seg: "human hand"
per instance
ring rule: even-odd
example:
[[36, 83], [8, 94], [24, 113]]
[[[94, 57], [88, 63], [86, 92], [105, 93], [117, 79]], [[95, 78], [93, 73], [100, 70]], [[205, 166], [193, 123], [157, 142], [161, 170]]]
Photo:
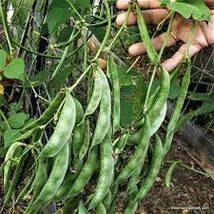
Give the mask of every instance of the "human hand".
[[[190, 34], [190, 30], [193, 20], [183, 18], [180, 14], [176, 14], [173, 21], [172, 25], [171, 32], [166, 43], [166, 47], [169, 47], [175, 45], [177, 41], [182, 41], [183, 43], [177, 52], [170, 58], [164, 61], [162, 65], [169, 71], [173, 70], [181, 61], [183, 57], [186, 52], [188, 39]], [[196, 21], [193, 36], [188, 50], [189, 50], [188, 54], [190, 58], [191, 57], [198, 53], [201, 49], [209, 46], [214, 44], [214, 0], [206, 0], [205, 2], [210, 9], [210, 20], [208, 23], [200, 21]], [[162, 9], [158, 0], [138, 0], [140, 6], [143, 10], [142, 13], [147, 24], [157, 25], [168, 16], [169, 12], [165, 9]], [[144, 54], [146, 51], [145, 47], [142, 42], [131, 45], [129, 48], [129, 55], [134, 56]], [[162, 45], [166, 35], [166, 33], [163, 33], [158, 36], [151, 39], [154, 46], [156, 50], [160, 49]], [[130, 0], [117, 0], [117, 8], [121, 10], [127, 10]], [[116, 22], [118, 25], [122, 25], [127, 17], [125, 12], [118, 15]], [[128, 20], [128, 25], [133, 25], [137, 23], [136, 17], [134, 13], [130, 13]]]

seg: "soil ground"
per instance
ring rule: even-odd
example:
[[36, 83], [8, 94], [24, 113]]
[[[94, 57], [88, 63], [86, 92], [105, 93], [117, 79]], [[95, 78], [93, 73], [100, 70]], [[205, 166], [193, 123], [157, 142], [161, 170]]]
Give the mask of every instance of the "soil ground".
[[[137, 213], [140, 214], [214, 214], [214, 182], [212, 179], [188, 169], [177, 165], [173, 173], [172, 180], [172, 186], [169, 190], [165, 186], [165, 175], [170, 165], [169, 163], [165, 163], [163, 166], [155, 185], [142, 203], [139, 205]], [[198, 170], [202, 171], [192, 158], [189, 157], [187, 153], [183, 148], [181, 140], [175, 140], [171, 150], [166, 159], [166, 161], [177, 160], [181, 160], [184, 164], [194, 168]]]

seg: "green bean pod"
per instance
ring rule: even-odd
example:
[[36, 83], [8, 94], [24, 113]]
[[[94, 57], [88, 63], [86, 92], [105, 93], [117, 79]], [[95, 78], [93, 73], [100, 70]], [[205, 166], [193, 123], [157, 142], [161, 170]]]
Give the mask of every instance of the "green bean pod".
[[118, 185], [119, 184], [113, 184], [111, 188], [111, 203], [108, 209], [108, 213], [110, 214], [114, 214], [115, 212], [115, 207], [117, 199]]
[[74, 98], [76, 110], [76, 118], [75, 125], [73, 130], [72, 141], [71, 145], [72, 151], [75, 157], [79, 154], [79, 150], [80, 150], [84, 142], [84, 138], [86, 126], [86, 123], [84, 119], [84, 112], [83, 108], [81, 104], [78, 100]]
[[176, 132], [176, 127], [179, 119], [182, 108], [185, 100], [190, 82], [191, 72], [191, 63], [189, 59], [186, 60], [188, 60], [187, 69], [183, 77], [181, 84], [180, 91], [175, 104], [175, 109], [168, 124], [166, 132], [166, 136], [164, 141], [163, 148], [164, 152], [163, 156], [165, 157], [171, 145], [174, 134], [175, 130]]
[[106, 210], [108, 210], [111, 204], [112, 196], [110, 189], [107, 194], [102, 203], [104, 204], [102, 205], [104, 205]]
[[173, 171], [175, 168], [177, 164], [179, 164], [180, 161], [175, 161], [169, 168], [167, 171], [165, 178], [165, 182], [166, 188], [170, 189], [171, 185], [172, 175]]
[[85, 112], [85, 116], [93, 114], [98, 107], [101, 100], [102, 92], [102, 78], [100, 74], [100, 72], [96, 71], [95, 75], [94, 86], [92, 94], [90, 100], [88, 104]]
[[168, 97], [170, 86], [170, 77], [168, 71], [165, 71], [167, 70], [163, 68], [161, 74], [161, 79], [160, 88], [156, 98], [149, 110], [148, 109], [147, 115], [149, 119], [151, 125], [152, 127], [152, 125], [159, 115], [163, 108], [166, 103]]
[[58, 154], [55, 159], [51, 172], [47, 181], [43, 187], [40, 193], [36, 199], [32, 204], [33, 205], [29, 206], [25, 212], [25, 214], [35, 214], [42, 210], [53, 198], [57, 191], [61, 185], [64, 179], [66, 172], [68, 168], [69, 158], [69, 144], [66, 144]]
[[[11, 181], [9, 186], [7, 190], [4, 198], [4, 202], [2, 206], [2, 210], [4, 207], [8, 202], [11, 198], [15, 190], [15, 186], [16, 187], [21, 175], [23, 171], [23, 167], [25, 162], [27, 158], [29, 153], [28, 154], [29, 149], [27, 148], [23, 150], [23, 154], [21, 155], [19, 160], [18, 165], [17, 165], [15, 170]], [[1, 210], [0, 212], [1, 214]]]
[[95, 214], [107, 214], [107, 212], [105, 206], [104, 207], [103, 203], [100, 203], [97, 207], [95, 211]]
[[128, 196], [128, 203], [126, 205], [124, 212], [124, 214], [134, 214], [136, 211], [138, 204], [138, 202], [132, 203], [132, 196], [136, 194], [138, 191], [137, 182], [138, 184], [139, 179], [143, 166], [144, 165], [140, 165], [136, 170], [130, 179], [128, 183], [127, 190], [126, 188], [126, 193]]
[[111, 142], [111, 138], [108, 134], [101, 143], [100, 146], [101, 160], [100, 173], [95, 191], [90, 203], [89, 208], [90, 209], [97, 207], [103, 200], [106, 196], [108, 192], [113, 179], [114, 167], [114, 160], [112, 155], [113, 153], [112, 143]]
[[109, 55], [108, 64], [108, 72], [110, 75], [111, 82], [113, 89], [113, 118], [112, 123], [113, 123], [112, 127], [113, 129], [113, 133], [115, 133], [120, 127], [120, 91], [119, 78], [118, 74], [117, 67], [111, 55]]
[[69, 93], [67, 93], [60, 117], [55, 129], [52, 135], [47, 143], [41, 152], [41, 157], [52, 157], [58, 154], [68, 141], [74, 127], [76, 118], [76, 111], [74, 99], [72, 97]]
[[127, 205], [126, 206], [125, 210], [124, 210], [123, 214], [135, 214], [138, 206], [138, 202], [133, 203], [131, 197]]
[[87, 211], [85, 206], [83, 202], [83, 200], [80, 200], [78, 208], [78, 214], [87, 214]]
[[84, 136], [84, 142], [79, 152], [79, 159], [82, 160], [83, 160], [83, 159], [86, 155], [89, 149], [91, 136], [90, 128], [90, 124], [89, 120], [86, 120], [86, 128]]
[[57, 191], [54, 197], [54, 200], [57, 201], [63, 200], [66, 199], [70, 191], [70, 188], [72, 184], [76, 179], [78, 175], [78, 173], [76, 172], [69, 172], [71, 171], [67, 172], [67, 173], [63, 182], [59, 189]]
[[140, 165], [133, 174], [128, 183], [127, 189], [126, 190], [126, 194], [130, 196], [135, 192], [138, 190], [137, 187], [137, 185], [139, 178], [140, 175], [143, 167], [144, 166]]
[[75, 198], [71, 198], [66, 201], [63, 205], [62, 212], [63, 210], [63, 214], [71, 214], [76, 213], [75, 211], [77, 210], [79, 203], [80, 198], [78, 197], [73, 197]]
[[84, 119], [80, 124], [74, 127], [72, 139], [73, 149], [73, 153], [76, 158], [78, 156], [81, 149], [84, 144], [86, 131], [86, 122]]
[[154, 152], [150, 169], [149, 170], [148, 174], [144, 181], [142, 183], [137, 193], [132, 199], [132, 203], [134, 203], [138, 202], [143, 199], [150, 190], [154, 184], [156, 178], [158, 174], [162, 163], [163, 153], [162, 141], [158, 135], [156, 135]]
[[86, 123], [84, 119], [84, 112], [83, 108], [81, 104], [78, 100], [74, 98], [76, 109], [76, 122], [73, 130], [72, 141], [72, 146], [73, 150], [72, 150], [75, 157], [79, 154], [79, 150], [80, 150], [84, 142], [84, 138], [86, 126]]
[[9, 148], [5, 156], [5, 160], [4, 160], [6, 164], [5, 163], [4, 172], [4, 189], [6, 193], [9, 187], [9, 182], [11, 167], [11, 162], [14, 155], [18, 147], [20, 147], [26, 145], [20, 142], [16, 142], [12, 144]]
[[152, 63], [152, 64], [157, 65], [159, 62], [159, 58], [157, 53], [150, 39], [149, 32], [148, 34], [147, 26], [144, 19], [140, 8], [138, 4], [136, 4], [136, 8], [137, 22], [140, 32], [140, 34], [141, 38], [144, 43], [147, 53], [149, 58]]
[[110, 89], [108, 81], [105, 75], [102, 70], [98, 67], [98, 71], [102, 79], [102, 93], [101, 100], [100, 109], [97, 121], [96, 126], [92, 140], [92, 144], [91, 147], [92, 147], [99, 144], [105, 137], [108, 131], [110, 126], [111, 114], [111, 100]]
[[123, 168], [117, 178], [115, 182], [118, 183], [120, 183], [126, 180], [131, 176], [132, 176], [136, 169], [138, 168], [139, 164], [143, 166], [144, 162], [147, 152], [149, 144], [150, 138], [150, 126], [148, 118], [145, 118], [145, 120], [143, 126], [143, 133], [141, 137], [140, 141], [134, 154], [129, 161]]
[[33, 195], [35, 200], [35, 198], [39, 195], [39, 194], [46, 182], [48, 177], [46, 167], [44, 162], [45, 162], [44, 158], [40, 158], [38, 161], [38, 166], [36, 170], [36, 174], [33, 182], [31, 188], [33, 191], [34, 195]]
[[84, 115], [84, 111], [81, 103], [75, 98], [73, 98], [75, 103], [76, 111], [76, 125], [78, 125], [83, 121]]
[[91, 151], [89, 155], [89, 157], [87, 161], [82, 168], [78, 176], [71, 186], [69, 193], [67, 197], [67, 198], [71, 198], [79, 194], [83, 189], [90, 179], [97, 165], [97, 147], [94, 147]]

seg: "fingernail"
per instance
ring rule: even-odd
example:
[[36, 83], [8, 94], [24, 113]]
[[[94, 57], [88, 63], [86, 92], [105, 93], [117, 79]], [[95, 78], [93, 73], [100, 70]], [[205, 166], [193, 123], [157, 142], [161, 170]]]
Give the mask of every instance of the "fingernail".
[[137, 45], [131, 45], [128, 50], [128, 51], [131, 56], [136, 56], [140, 54], [137, 52], [139, 52], [137, 47], [135, 46]]
[[122, 25], [124, 23], [125, 19], [125, 15], [126, 14], [122, 13], [118, 15], [116, 19], [116, 24], [118, 25]]

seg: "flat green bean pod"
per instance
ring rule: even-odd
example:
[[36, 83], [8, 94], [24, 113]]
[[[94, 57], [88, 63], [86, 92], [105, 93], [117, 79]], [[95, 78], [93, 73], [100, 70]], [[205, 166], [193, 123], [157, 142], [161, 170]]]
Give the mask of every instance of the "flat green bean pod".
[[152, 128], [154, 122], [160, 114], [160, 113], [166, 104], [167, 99], [168, 97], [170, 86], [170, 77], [168, 71], [165, 71], [167, 70], [163, 68], [161, 74], [161, 79], [160, 88], [158, 93], [152, 105], [149, 110], [148, 109], [147, 115], [149, 119]]
[[150, 169], [149, 170], [148, 174], [144, 181], [142, 181], [142, 183], [137, 193], [132, 199], [132, 203], [134, 203], [138, 202], [143, 199], [150, 190], [154, 184], [156, 178], [158, 174], [162, 163], [163, 153], [162, 142], [159, 136], [157, 135], [156, 134], [155, 147], [154, 152]]
[[71, 198], [79, 194], [83, 189], [90, 179], [97, 165], [97, 147], [94, 147], [89, 154], [89, 157], [87, 161], [82, 168], [78, 176], [71, 186], [69, 193], [67, 197], [67, 198]]
[[145, 117], [145, 120], [143, 126], [143, 132], [140, 141], [134, 154], [129, 161], [123, 168], [117, 178], [115, 182], [118, 183], [120, 183], [126, 180], [131, 176], [132, 176], [135, 171], [139, 166], [139, 164], [143, 165], [147, 152], [149, 144], [150, 138], [150, 126], [149, 121], [147, 117]]
[[140, 32], [141, 38], [144, 43], [145, 46], [147, 51], [148, 56], [151, 62], [155, 65], [157, 65], [159, 62], [159, 58], [157, 53], [150, 39], [150, 38], [145, 22], [140, 8], [138, 4], [136, 4], [136, 7], [137, 21]]
[[102, 70], [98, 67], [98, 71], [101, 77], [102, 81], [102, 93], [101, 100], [100, 109], [97, 121], [96, 126], [92, 140], [92, 144], [91, 147], [92, 147], [99, 144], [105, 137], [110, 127], [111, 113], [111, 97], [109, 84], [107, 79], [106, 76]]
[[95, 192], [91, 200], [89, 207], [89, 209], [97, 207], [103, 200], [107, 194], [108, 192], [113, 179], [114, 167], [114, 160], [112, 154], [113, 154], [113, 150], [111, 140], [111, 138], [108, 133], [107, 135], [101, 143], [100, 146], [101, 160], [100, 173], [95, 191]]
[[54, 197], [54, 200], [57, 201], [64, 200], [68, 196], [70, 189], [70, 188], [72, 184], [76, 179], [78, 175], [78, 173], [70, 172], [71, 171], [67, 172], [67, 173], [63, 182], [59, 189], [57, 191]]
[[119, 78], [118, 74], [117, 67], [111, 55], [109, 55], [108, 64], [108, 71], [110, 75], [111, 82], [113, 89], [113, 116], [112, 123], [113, 123], [112, 127], [113, 129], [113, 133], [115, 133], [120, 127], [120, 91]]
[[76, 158], [78, 156], [81, 149], [84, 144], [85, 137], [86, 131], [86, 120], [83, 120], [80, 124], [74, 127], [72, 139], [73, 149], [73, 153]]
[[79, 152], [79, 159], [82, 160], [83, 160], [83, 159], [86, 155], [89, 149], [91, 136], [90, 128], [90, 124], [89, 120], [86, 120], [86, 128], [84, 136], [84, 142]]
[[36, 199], [32, 204], [33, 205], [29, 206], [25, 212], [25, 214], [35, 214], [42, 210], [53, 198], [57, 191], [61, 185], [64, 179], [66, 172], [68, 168], [69, 158], [69, 144], [66, 144], [58, 154], [55, 159], [51, 172], [47, 181], [43, 187], [40, 193]]
[[102, 92], [102, 79], [100, 73], [101, 72], [96, 71], [95, 74], [94, 86], [92, 95], [91, 96], [91, 97], [85, 112], [85, 116], [93, 114], [98, 107], [101, 100]]
[[96, 214], [107, 214], [107, 212], [105, 206], [104, 207], [103, 203], [100, 203], [97, 207], [95, 211]]
[[63, 105], [61, 113], [58, 122], [54, 131], [52, 135], [47, 143], [41, 152], [41, 157], [52, 157], [58, 154], [60, 151], [68, 141], [74, 127], [76, 118], [76, 109], [74, 100], [70, 94], [71, 93], [67, 93], [66, 96], [64, 105]]
[[103, 201], [104, 202], [102, 202], [105, 207], [106, 211], [107, 211], [111, 204], [112, 196], [111, 191], [109, 190], [106, 196]]
[[80, 199], [78, 210], [78, 214], [87, 214], [87, 211], [85, 206], [82, 199], [81, 201]]
[[20, 142], [16, 142], [12, 144], [9, 148], [5, 156], [5, 160], [4, 160], [6, 163], [4, 169], [4, 188], [6, 192], [9, 187], [9, 180], [11, 168], [11, 162], [14, 155], [18, 147], [24, 146], [26, 145]]
[[36, 172], [35, 178], [32, 184], [31, 189], [32, 189], [34, 194], [33, 197], [36, 198], [39, 194], [41, 190], [45, 184], [47, 180], [48, 176], [47, 178], [47, 172], [46, 167], [44, 161], [45, 161], [44, 158], [40, 158], [38, 161], [38, 164]]
[[166, 135], [163, 146], [164, 150], [164, 154], [163, 156], [165, 157], [171, 145], [174, 134], [181, 112], [183, 106], [187, 93], [190, 82], [191, 72], [191, 63], [189, 59], [187, 59], [187, 69], [184, 75], [182, 80], [180, 89], [179, 94], [176, 101], [175, 105], [175, 109], [168, 124], [166, 132]]

